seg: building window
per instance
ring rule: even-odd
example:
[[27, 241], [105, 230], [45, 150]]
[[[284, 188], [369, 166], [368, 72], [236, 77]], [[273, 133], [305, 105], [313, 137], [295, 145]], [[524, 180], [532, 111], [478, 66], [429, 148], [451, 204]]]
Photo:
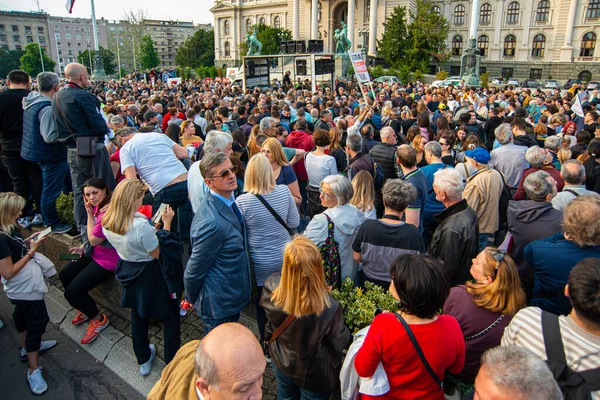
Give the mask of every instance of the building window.
[[318, 21], [321, 21], [322, 19], [322, 5], [321, 1], [318, 1], [318, 7], [317, 11]]
[[32, 34], [32, 31], [31, 26], [25, 26], [25, 30], [26, 34]]
[[252, 21], [248, 18], [245, 23], [245, 29], [246, 33], [250, 33], [252, 25]]
[[70, 31], [70, 26], [65, 26], [65, 31]]
[[231, 47], [229, 42], [225, 42], [224, 47], [224, 53], [225, 57], [230, 57], [231, 55]]
[[458, 5], [455, 7], [454, 16], [454, 24], [457, 25], [463, 25], [465, 21], [465, 7], [462, 5]]
[[70, 33], [66, 33], [65, 36], [66, 40], [70, 40], [71, 39], [71, 35]]
[[277, 15], [274, 19], [274, 27], [277, 28], [281, 28], [281, 18], [278, 16]]
[[61, 34], [59, 33], [55, 33], [55, 38], [57, 39], [61, 39]]
[[592, 32], [589, 32], [584, 35], [582, 39], [580, 53], [580, 57], [593, 57], [596, 44], [596, 34]]
[[460, 66], [450, 66], [450, 75], [456, 76], [460, 75]]
[[19, 32], [19, 27], [16, 25], [12, 25], [12, 31], [15, 32]]
[[441, 14], [441, 10], [439, 6], [434, 6], [432, 9], [432, 13], [436, 14], [438, 16]]
[[532, 69], [534, 68], [530, 69], [530, 79], [541, 79], [542, 77], [542, 69]]
[[43, 46], [47, 45], [46, 44], [46, 42], [45, 37], [41, 36], [39, 38], [39, 43]]
[[515, 55], [516, 41], [516, 37], [513, 35], [507, 35], [504, 40], [504, 50], [503, 52], [504, 56], [508, 57], [512, 57]]
[[518, 2], [513, 2], [508, 5], [507, 13], [506, 22], [510, 24], [514, 24], [518, 23], [519, 19], [519, 13], [520, 7]]
[[0, 24], [0, 32], [4, 32], [5, 28], [5, 25], [4, 24]]
[[259, 24], [262, 25], [266, 25], [266, 21], [265, 17], [261, 17], [259, 21]]
[[482, 35], [478, 37], [477, 46], [480, 52], [480, 55], [483, 57], [487, 56], [488, 49], [489, 45], [489, 39], [487, 35]]
[[542, 34], [537, 34], [533, 39], [532, 53], [532, 57], [542, 57], [544, 56], [544, 52], [546, 37]]
[[453, 37], [452, 42], [452, 55], [455, 56], [460, 56], [462, 52], [463, 44], [463, 40], [462, 36], [458, 35], [457, 35]]
[[595, 19], [600, 18], [600, 0], [589, 0], [589, 1], [586, 13], [586, 18], [593, 19]]
[[79, 43], [77, 43], [77, 47], [82, 47], [82, 45], [79, 41]]
[[489, 24], [491, 20], [491, 16], [492, 6], [488, 3], [484, 3], [480, 8], [480, 21], [478, 21], [482, 24]]
[[506, 79], [514, 77], [513, 76], [513, 68], [502, 68], [502, 74], [501, 72], [502, 77], [506, 78]]
[[15, 50], [20, 50], [18, 51], [22, 50], [22, 46], [20, 45], [15, 45]]
[[1, 34], [0, 35], [0, 42], [8, 42], [7, 35]]
[[37, 27], [38, 34], [43, 34], [44, 32], [44, 28], [42, 27]]
[[365, 5], [365, 20], [369, 20], [370, 16], [370, 0], [366, 0]]
[[547, 22], [549, 19], [550, 6], [550, 2], [547, 0], [541, 0], [538, 4], [536, 12], [536, 22]]
[[20, 36], [18, 35], [13, 35], [13, 40], [15, 43], [19, 43], [20, 41]]
[[26, 38], [26, 42], [29, 43], [33, 43], [33, 37], [31, 36], [27, 36]]
[[57, 47], [60, 47], [61, 46], [61, 42], [57, 42]]
[[230, 24], [229, 20], [225, 20], [224, 23], [223, 28], [224, 26], [224, 33], [225, 35], [229, 35], [230, 33]]
[[81, 35], [79, 34], [77, 34], [76, 37], [77, 40], [81, 40]]
[[67, 47], [72, 47], [72, 46], [71, 42], [68, 42], [67, 45]]
[[2, 45], [2, 49], [6, 51], [9, 51], [9, 47], [6, 43], [5, 45]]
[[62, 54], [62, 50], [60, 49], [58, 49], [58, 55], [61, 56]]
[[479, 69], [479, 73], [480, 75], [486, 73], [487, 71], [487, 67], [480, 67]]

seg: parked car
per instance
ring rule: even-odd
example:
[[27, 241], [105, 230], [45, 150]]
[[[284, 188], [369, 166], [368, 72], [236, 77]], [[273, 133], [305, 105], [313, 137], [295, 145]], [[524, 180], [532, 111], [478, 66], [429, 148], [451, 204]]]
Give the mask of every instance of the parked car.
[[581, 81], [577, 79], [570, 79], [568, 80], [567, 80], [564, 86], [565, 89], [569, 89], [574, 85], [576, 84], [579, 85], [581, 84]]
[[395, 76], [382, 76], [374, 80], [374, 82], [379, 83], [385, 83], [392, 84], [396, 83], [401, 84], [401, 83], [400, 79]]
[[495, 77], [491, 79], [491, 83], [494, 84], [502, 84], [504, 83], [504, 79], [501, 77]]
[[507, 82], [505, 83], [508, 85], [519, 86], [520, 84], [519, 80], [516, 78], [508, 78]]
[[523, 82], [522, 86], [526, 88], [536, 88], [540, 87], [540, 85], [538, 81], [534, 79], [528, 79]]
[[598, 89], [600, 85], [600, 83], [597, 81], [591, 81], [587, 83], [586, 91], [587, 90], [591, 90]]
[[462, 81], [459, 79], [446, 79], [438, 86], [446, 88], [451, 85], [455, 86], [453, 87], [458, 87], [462, 86]]
[[544, 88], [549, 89], [555, 89], [559, 88], [559, 84], [557, 80], [549, 79], [547, 80], [546, 80], [544, 84]]

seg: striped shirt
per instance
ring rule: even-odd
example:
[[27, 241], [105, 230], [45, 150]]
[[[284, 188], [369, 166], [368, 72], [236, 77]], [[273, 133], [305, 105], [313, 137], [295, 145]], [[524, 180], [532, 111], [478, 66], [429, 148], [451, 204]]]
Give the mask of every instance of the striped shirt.
[[[264, 281], [273, 273], [281, 271], [283, 260], [283, 254], [285, 246], [290, 240], [290, 236], [286, 229], [281, 225], [255, 195], [250, 193], [245, 193], [237, 198], [236, 202], [243, 216], [247, 229], [249, 249], [256, 275], [257, 286], [263, 286]], [[299, 223], [299, 214], [293, 196], [286, 185], [277, 185], [271, 193], [262, 195], [267, 202], [286, 223], [289, 228], [296, 228]]]
[[[565, 351], [566, 360], [569, 367], [576, 372], [600, 367], [600, 336], [594, 335], [586, 331], [578, 325], [568, 316], [559, 316], [560, 330]], [[527, 307], [516, 314], [504, 332], [501, 342], [502, 346], [516, 345], [530, 350], [542, 359], [547, 360], [541, 324], [541, 309], [536, 307]], [[600, 391], [595, 391], [592, 396], [594, 400], [600, 400]]]

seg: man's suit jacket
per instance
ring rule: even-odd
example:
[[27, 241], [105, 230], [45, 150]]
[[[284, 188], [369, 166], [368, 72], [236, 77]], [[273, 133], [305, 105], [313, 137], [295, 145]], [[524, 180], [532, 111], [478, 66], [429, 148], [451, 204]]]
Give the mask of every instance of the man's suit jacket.
[[184, 276], [185, 290], [187, 299], [194, 304], [201, 317], [217, 319], [223, 318], [237, 314], [249, 303], [251, 295], [251, 281], [249, 264], [245, 244], [245, 227], [241, 224], [232, 208], [227, 206], [222, 200], [208, 193], [205, 200], [201, 203], [193, 219], [190, 235], [190, 243], [192, 247], [192, 254], [188, 262]]

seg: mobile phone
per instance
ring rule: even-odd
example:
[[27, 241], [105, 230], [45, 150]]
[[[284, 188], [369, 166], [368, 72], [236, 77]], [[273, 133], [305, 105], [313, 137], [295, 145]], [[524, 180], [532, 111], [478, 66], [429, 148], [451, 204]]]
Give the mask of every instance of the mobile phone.
[[77, 260], [80, 258], [79, 254], [59, 254], [59, 260]]
[[159, 208], [152, 218], [152, 223], [154, 224], [158, 224], [160, 221], [162, 217], [162, 215], [166, 208], [167, 204], [163, 203], [160, 204]]
[[49, 227], [44, 230], [40, 232], [39, 233], [37, 237], [35, 239], [36, 242], [40, 240], [44, 237], [51, 233], [53, 228]]

